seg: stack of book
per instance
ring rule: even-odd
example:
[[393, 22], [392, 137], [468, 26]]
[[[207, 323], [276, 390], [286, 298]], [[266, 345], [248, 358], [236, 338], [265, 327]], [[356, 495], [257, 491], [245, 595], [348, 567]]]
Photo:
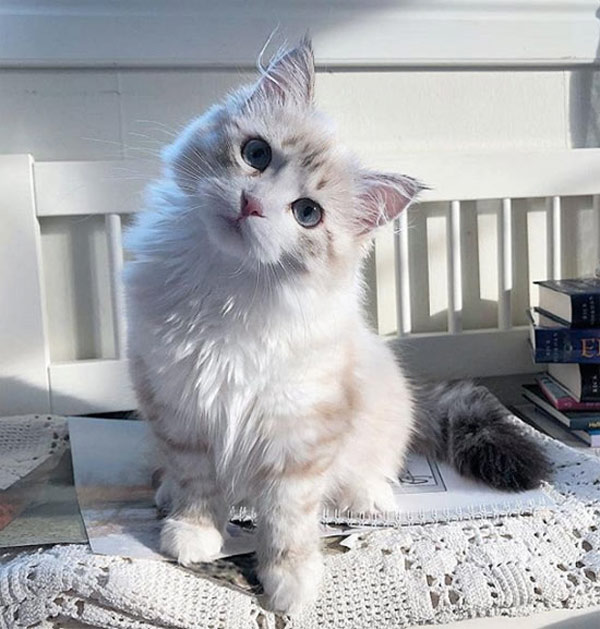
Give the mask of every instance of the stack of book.
[[[539, 281], [539, 306], [529, 311], [532, 353], [535, 362], [546, 364], [546, 372], [537, 376], [535, 385], [524, 385], [523, 394], [534, 406], [536, 417], [527, 418], [543, 431], [572, 444], [600, 447], [600, 277], [563, 280]], [[566, 430], [569, 434], [569, 440], [560, 432]]]

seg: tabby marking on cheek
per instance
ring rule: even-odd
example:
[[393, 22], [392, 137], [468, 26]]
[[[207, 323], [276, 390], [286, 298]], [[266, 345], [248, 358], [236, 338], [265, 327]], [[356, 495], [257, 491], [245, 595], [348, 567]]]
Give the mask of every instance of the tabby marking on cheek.
[[308, 272], [308, 269], [303, 259], [296, 254], [296, 255], [286, 252], [282, 256], [281, 261], [281, 265], [287, 274], [288, 273], [293, 272], [299, 274], [304, 274]]
[[306, 169], [312, 170], [316, 170], [322, 166], [323, 162], [321, 161], [317, 161], [320, 156], [320, 152], [314, 150], [304, 157], [301, 163], [302, 167]]
[[284, 148], [291, 148], [296, 146], [300, 141], [300, 139], [296, 136], [292, 136], [288, 138], [287, 138], [282, 141], [281, 146]]
[[322, 249], [319, 244], [315, 239], [303, 233], [302, 233], [299, 238], [301, 244], [301, 248], [303, 252], [307, 252], [312, 258], [317, 258], [322, 256]]
[[327, 185], [328, 181], [326, 178], [323, 178], [317, 183], [316, 188], [317, 190], [321, 190], [322, 189]]
[[333, 241], [333, 236], [329, 229], [325, 228], [325, 232], [327, 240], [327, 251], [329, 259], [332, 260], [335, 258], [335, 253]]
[[228, 145], [221, 145], [215, 153], [216, 160], [219, 165], [224, 168], [230, 167], [234, 162], [232, 154], [232, 148]]

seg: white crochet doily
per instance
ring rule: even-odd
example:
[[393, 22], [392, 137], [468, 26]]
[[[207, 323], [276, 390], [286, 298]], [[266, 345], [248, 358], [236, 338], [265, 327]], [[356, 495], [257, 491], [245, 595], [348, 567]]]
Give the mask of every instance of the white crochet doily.
[[3, 418], [0, 421], [0, 491], [5, 489], [29, 473], [55, 453], [62, 452], [66, 447], [67, 426], [64, 418], [50, 415], [29, 415]]
[[164, 562], [93, 555], [85, 546], [65, 546], [23, 553], [0, 565], [0, 628], [17, 629], [28, 627], [55, 628], [71, 618], [91, 627], [140, 629], [160, 627], [205, 629], [250, 628], [263, 629], [372, 628], [385, 629], [495, 615], [525, 615], [554, 608], [576, 608], [600, 603], [600, 460], [586, 452], [573, 450], [541, 436], [556, 467], [552, 485], [564, 498], [556, 508], [538, 510], [531, 514], [399, 527], [365, 534], [351, 551], [325, 555], [325, 575], [318, 604], [292, 619], [277, 617], [261, 608], [255, 597]]

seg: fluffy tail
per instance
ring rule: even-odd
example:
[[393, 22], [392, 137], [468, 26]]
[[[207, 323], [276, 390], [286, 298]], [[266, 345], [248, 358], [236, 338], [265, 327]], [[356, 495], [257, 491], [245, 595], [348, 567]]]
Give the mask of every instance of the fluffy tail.
[[487, 389], [468, 382], [445, 383], [423, 388], [416, 392], [418, 413], [415, 432], [411, 445], [413, 451], [430, 456], [454, 466], [460, 474], [480, 480], [495, 488], [516, 491], [534, 488], [549, 476], [550, 464], [540, 444], [509, 418], [509, 413]]

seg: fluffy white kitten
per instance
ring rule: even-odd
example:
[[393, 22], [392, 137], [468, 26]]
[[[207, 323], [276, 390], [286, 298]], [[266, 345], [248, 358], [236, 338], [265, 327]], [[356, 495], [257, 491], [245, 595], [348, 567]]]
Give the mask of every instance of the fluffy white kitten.
[[361, 266], [376, 227], [396, 217], [419, 194], [419, 184], [409, 177], [365, 171], [337, 142], [326, 119], [313, 108], [314, 65], [310, 43], [304, 40], [297, 48], [278, 55], [255, 85], [243, 87], [192, 123], [166, 151], [164, 177], [153, 187], [146, 211], [139, 214], [126, 242], [133, 258], [127, 269], [130, 362], [140, 409], [156, 436], [163, 477], [156, 504], [168, 513], [162, 529], [161, 548], [183, 565], [212, 560], [219, 551], [230, 506], [242, 502], [254, 506], [258, 515], [258, 571], [270, 608], [291, 613], [317, 596], [321, 569], [318, 523], [323, 504], [364, 512], [394, 509], [389, 480], [396, 479], [412, 437], [413, 446], [453, 462], [462, 471], [514, 489], [536, 485], [545, 472], [544, 456], [505, 420], [504, 413], [486, 391], [467, 385], [434, 388], [416, 408], [413, 393], [387, 345], [364, 324]]

